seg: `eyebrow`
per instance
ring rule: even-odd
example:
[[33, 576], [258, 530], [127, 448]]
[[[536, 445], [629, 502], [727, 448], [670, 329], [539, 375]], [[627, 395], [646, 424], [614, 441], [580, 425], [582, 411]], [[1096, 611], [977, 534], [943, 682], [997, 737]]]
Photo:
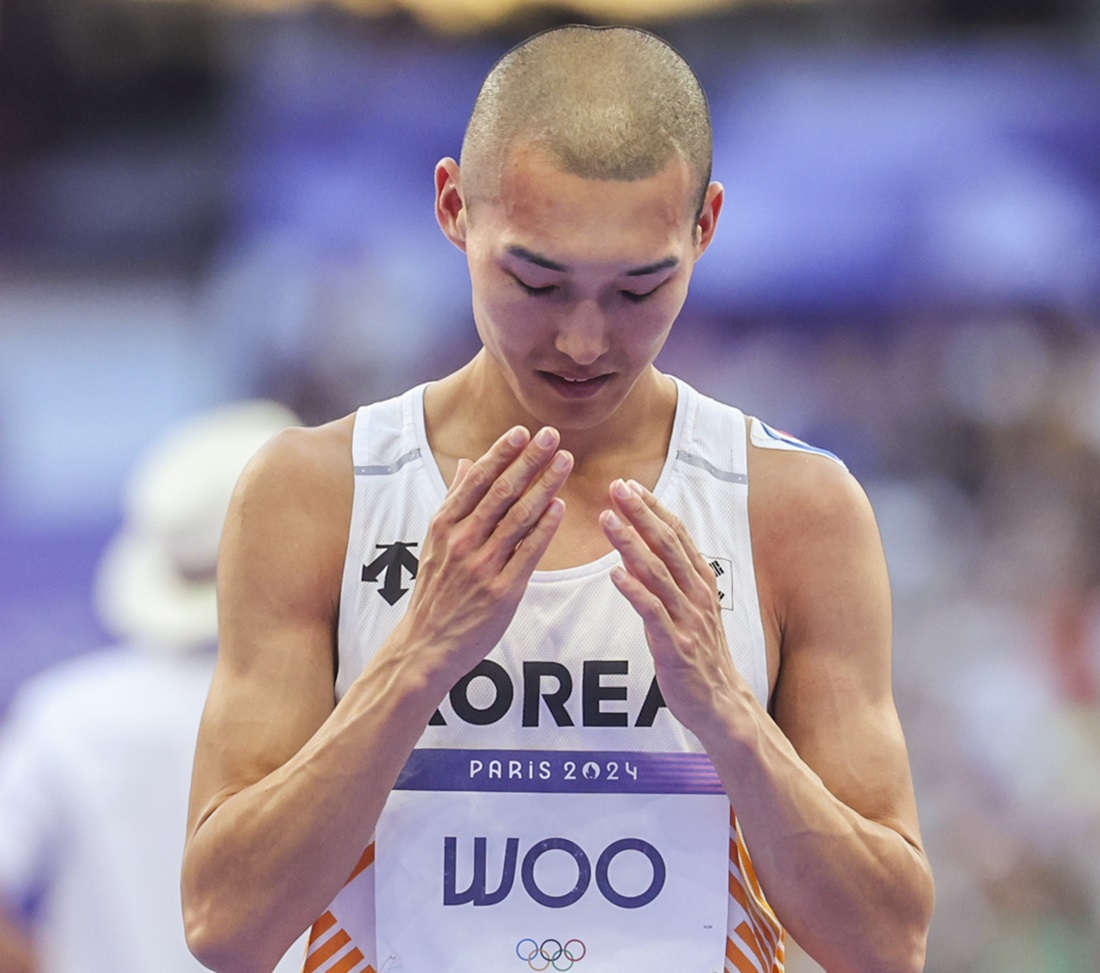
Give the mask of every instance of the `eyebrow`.
[[645, 266], [627, 271], [626, 276], [634, 277], [651, 275], [652, 274], [665, 269], [677, 266], [679, 262], [678, 258], [674, 257], [667, 257], [667, 258]]
[[[558, 272], [568, 272], [569, 268], [565, 265], [530, 250], [521, 246], [511, 246], [506, 249], [508, 254], [546, 269]], [[668, 268], [678, 266], [679, 258], [670, 256], [654, 263], [626, 271], [624, 276], [635, 277], [647, 276]]]
[[550, 259], [527, 249], [521, 246], [509, 246], [506, 252], [510, 255], [544, 268], [550, 270], [558, 272], [567, 272], [568, 268], [564, 265]]

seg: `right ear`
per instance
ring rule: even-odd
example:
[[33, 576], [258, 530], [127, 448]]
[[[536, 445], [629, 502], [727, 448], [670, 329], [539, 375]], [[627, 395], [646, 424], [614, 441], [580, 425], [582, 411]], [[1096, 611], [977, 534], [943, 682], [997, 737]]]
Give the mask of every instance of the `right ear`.
[[437, 220], [442, 230], [449, 240], [461, 251], [466, 252], [467, 215], [465, 203], [462, 195], [460, 167], [454, 159], [448, 157], [441, 160], [437, 165], [435, 171], [436, 209]]

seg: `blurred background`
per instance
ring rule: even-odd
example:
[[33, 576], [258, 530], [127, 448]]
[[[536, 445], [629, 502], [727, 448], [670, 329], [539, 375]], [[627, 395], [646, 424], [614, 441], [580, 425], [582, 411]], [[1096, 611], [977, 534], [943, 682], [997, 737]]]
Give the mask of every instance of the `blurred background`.
[[464, 261], [435, 227], [431, 168], [442, 155], [456, 155], [479, 82], [500, 53], [536, 29], [572, 21], [633, 23], [659, 32], [688, 56], [712, 99], [716, 136], [715, 173], [729, 193], [717, 239], [698, 269], [691, 299], [658, 365], [844, 458], [869, 491], [881, 523], [896, 597], [896, 694], [908, 734], [925, 835], [938, 880], [938, 905], [927, 969], [932, 973], [1038, 973], [1100, 970], [1100, 10], [1095, 0], [574, 0], [566, 4], [509, 0], [0, 0], [0, 713], [30, 675], [108, 644], [89, 597], [97, 559], [120, 522], [123, 485], [136, 456], [169, 423], [225, 401], [261, 396], [284, 402], [312, 425], [445, 372], [476, 349]]

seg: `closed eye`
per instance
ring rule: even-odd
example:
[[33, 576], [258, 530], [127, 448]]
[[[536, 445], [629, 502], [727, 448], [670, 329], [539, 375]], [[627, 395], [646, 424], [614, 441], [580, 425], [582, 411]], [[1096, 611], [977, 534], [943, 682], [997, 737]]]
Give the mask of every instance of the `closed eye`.
[[659, 287], [644, 293], [639, 293], [627, 291], [620, 291], [621, 296], [628, 301], [632, 303], [642, 303], [654, 295]]
[[557, 290], [557, 285], [549, 285], [538, 287], [529, 285], [517, 277], [513, 276], [515, 281], [526, 294], [533, 296], [545, 295]]

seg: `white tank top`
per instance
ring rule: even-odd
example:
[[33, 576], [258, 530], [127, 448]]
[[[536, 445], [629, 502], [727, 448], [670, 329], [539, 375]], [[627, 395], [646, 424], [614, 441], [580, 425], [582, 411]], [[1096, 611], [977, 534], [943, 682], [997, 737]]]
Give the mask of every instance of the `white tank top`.
[[[518, 926], [504, 928], [500, 955], [479, 951], [476, 969], [488, 971], [642, 969], [641, 962], [601, 964], [592, 941], [576, 934], [589, 914], [619, 913], [634, 921], [653, 904], [649, 935], [674, 940], [683, 918], [667, 907], [662, 920], [651, 897], [669, 899], [676, 878], [658, 847], [671, 835], [694, 836], [694, 817], [677, 818], [689, 795], [722, 794], [721, 844], [708, 858], [720, 862], [719, 910], [720, 954], [705, 970], [775, 973], [783, 970], [784, 934], [759, 886], [740, 829], [700, 744], [669, 712], [659, 694], [641, 620], [609, 580], [620, 555], [613, 552], [593, 562], [568, 569], [535, 572], [510, 626], [493, 652], [443, 699], [390, 798], [374, 838], [342, 891], [313, 928], [305, 968], [308, 973], [381, 973], [392, 969], [428, 973], [427, 960], [408, 960], [440, 925], [435, 915], [464, 917], [446, 937], [457, 944], [466, 928], [492, 948], [492, 915], [513, 913]], [[447, 492], [426, 437], [420, 385], [399, 397], [359, 409], [353, 436], [354, 501], [341, 596], [336, 694], [341, 698], [406, 610], [429, 521]], [[678, 399], [669, 452], [654, 493], [683, 522], [716, 573], [731, 658], [763, 707], [768, 703], [767, 659], [749, 533], [746, 425], [744, 414], [677, 381]], [[598, 858], [597, 822], [644, 799], [629, 792], [644, 778], [662, 782], [646, 789], [659, 828], [651, 842], [635, 836], [611, 841]], [[424, 865], [431, 876], [413, 876], [420, 860], [402, 821], [445, 815]], [[519, 868], [520, 837], [464, 837], [462, 831], [539, 828], [544, 810], [559, 834], [531, 844]], [[752, 419], [751, 440], [764, 448], [811, 448]], [[555, 919], [571, 917], [560, 929], [541, 925], [540, 903]], [[451, 955], [450, 970], [473, 969], [460, 951]], [[577, 880], [561, 885], [551, 864]], [[429, 902], [441, 912], [417, 914], [420, 901]], [[562, 812], [581, 806], [581, 821]], [[444, 889], [439, 901], [440, 862]]]

